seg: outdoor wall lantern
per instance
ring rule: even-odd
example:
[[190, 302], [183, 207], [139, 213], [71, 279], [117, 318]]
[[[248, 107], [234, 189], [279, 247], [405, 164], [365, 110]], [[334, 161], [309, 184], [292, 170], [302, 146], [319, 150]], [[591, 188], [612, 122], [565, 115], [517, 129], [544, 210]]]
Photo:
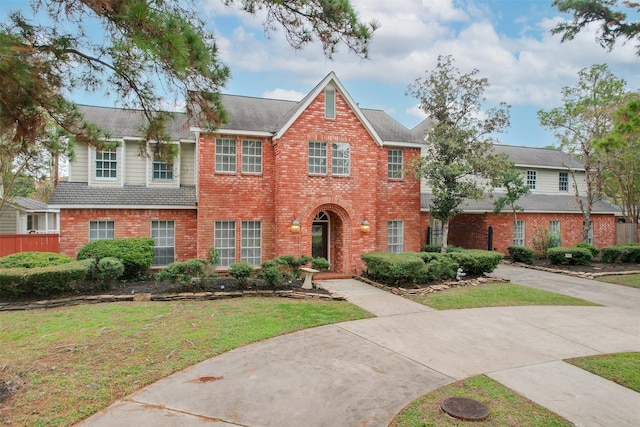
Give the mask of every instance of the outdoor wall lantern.
[[363, 233], [367, 233], [369, 232], [371, 227], [369, 222], [368, 222], [365, 217], [360, 225], [360, 229]]
[[295, 217], [291, 224], [290, 229], [291, 232], [294, 233], [299, 233], [301, 229], [301, 224], [297, 219]]

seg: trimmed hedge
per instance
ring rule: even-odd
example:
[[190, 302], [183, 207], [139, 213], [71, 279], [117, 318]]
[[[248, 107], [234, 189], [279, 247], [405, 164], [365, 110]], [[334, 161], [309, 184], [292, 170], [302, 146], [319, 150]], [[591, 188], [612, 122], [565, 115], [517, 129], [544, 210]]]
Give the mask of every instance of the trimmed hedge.
[[599, 255], [600, 251], [597, 247], [591, 244], [585, 242], [581, 242], [574, 245], [574, 247], [583, 248], [589, 250], [591, 253], [593, 258], [595, 258]]
[[379, 253], [368, 253], [361, 255], [361, 259], [367, 264], [367, 275], [373, 280], [387, 284], [400, 285], [410, 283], [422, 283], [426, 282], [427, 274], [427, 266], [421, 257], [416, 253], [409, 252], [400, 254], [377, 252]]
[[490, 251], [473, 249], [456, 252], [448, 254], [463, 270], [468, 276], [480, 276], [486, 273], [493, 272], [500, 263], [504, 257], [503, 253]]
[[[556, 248], [550, 248], [547, 252], [547, 257], [552, 264], [557, 265], [563, 264], [574, 265], [586, 265], [590, 264], [593, 258], [591, 251], [589, 249], [578, 247], [560, 247]], [[570, 257], [569, 257], [565, 254], [570, 254]]]
[[0, 258], [0, 268], [27, 268], [44, 267], [63, 264], [73, 262], [73, 258], [58, 253], [48, 252], [22, 252], [13, 254]]
[[13, 297], [21, 295], [52, 295], [70, 291], [74, 281], [82, 280], [95, 269], [95, 259], [87, 259], [80, 261], [72, 261], [68, 263], [43, 267], [25, 268], [16, 268], [0, 269], [0, 295], [9, 297]]
[[605, 263], [614, 263], [618, 262], [627, 263], [640, 263], [640, 245], [636, 244], [622, 244], [620, 245], [609, 246], [601, 249], [601, 261]]
[[[514, 263], [515, 262], [530, 264], [534, 264], [534, 257], [535, 253], [534, 249], [528, 247], [520, 246], [508, 246], [507, 249]], [[547, 247], [547, 252], [549, 249]]]
[[229, 266], [228, 273], [230, 275], [236, 280], [239, 288], [244, 290], [248, 284], [249, 279], [253, 273], [253, 266], [249, 263], [245, 261], [240, 261], [242, 262], [233, 263]]
[[[421, 252], [436, 253], [441, 253], [442, 245], [438, 244], [439, 245], [433, 244], [428, 244], [430, 245], [426, 245], [421, 248]], [[464, 251], [465, 249], [450, 245], [448, 245], [447, 248], [447, 253], [454, 252]]]
[[147, 274], [152, 264], [154, 255], [154, 242], [152, 238], [126, 238], [124, 239], [103, 239], [92, 242], [81, 248], [77, 255], [78, 260], [93, 258], [98, 262], [103, 258], [112, 257], [119, 259], [123, 264], [125, 268], [123, 279], [137, 279], [143, 277]]
[[167, 281], [174, 283], [178, 282], [184, 285], [188, 285], [193, 277], [200, 277], [204, 276], [205, 272], [206, 261], [198, 259], [192, 259], [181, 262], [173, 262], [165, 267], [156, 275], [156, 279], [158, 282]]
[[451, 279], [455, 278], [458, 265], [448, 253], [426, 252], [422, 252], [417, 254], [426, 264], [427, 269], [425, 281], [428, 282]]

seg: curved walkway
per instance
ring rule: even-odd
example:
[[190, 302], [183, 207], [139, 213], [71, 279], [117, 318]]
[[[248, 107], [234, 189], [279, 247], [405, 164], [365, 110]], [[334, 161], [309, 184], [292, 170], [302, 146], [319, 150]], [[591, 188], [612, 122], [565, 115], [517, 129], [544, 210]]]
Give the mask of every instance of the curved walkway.
[[[170, 376], [135, 393], [86, 420], [83, 426], [110, 426], [127, 425], [152, 426], [386, 426], [404, 406], [419, 396], [441, 386], [473, 375], [486, 374], [580, 426], [640, 426], [640, 394], [564, 363], [561, 359], [605, 353], [640, 351], [640, 290], [611, 285], [604, 292], [622, 295], [617, 303], [604, 307], [515, 307], [436, 311], [354, 280], [330, 280], [321, 285], [344, 294], [352, 302], [370, 311], [378, 317], [316, 328], [278, 337], [231, 351]], [[597, 282], [548, 273], [501, 266], [496, 274], [518, 283], [551, 286], [555, 282], [566, 293], [592, 293]]]

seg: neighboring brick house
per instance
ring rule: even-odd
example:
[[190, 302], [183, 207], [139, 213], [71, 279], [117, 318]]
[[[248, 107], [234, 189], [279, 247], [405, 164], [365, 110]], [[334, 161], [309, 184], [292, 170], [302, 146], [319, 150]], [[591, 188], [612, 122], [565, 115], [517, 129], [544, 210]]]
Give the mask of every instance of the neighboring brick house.
[[230, 121], [214, 131], [188, 126], [185, 115], [177, 114], [169, 129], [173, 141], [181, 149], [171, 165], [153, 156], [153, 144], [144, 142], [139, 135], [143, 117], [139, 111], [82, 106], [85, 117], [107, 131], [117, 148], [102, 151], [79, 145], [70, 164], [69, 179], [57, 185], [49, 205], [60, 210], [60, 251], [73, 257], [81, 247], [93, 239], [150, 236], [156, 240], [155, 266], [192, 258], [207, 258], [212, 246], [221, 254], [220, 267], [224, 269], [234, 262], [247, 261], [258, 267], [264, 261], [285, 254], [323, 256], [329, 260], [334, 271], [350, 275], [364, 268], [359, 255], [372, 251], [416, 251], [425, 241], [426, 224], [421, 224], [419, 180], [404, 173], [408, 160], [420, 154], [422, 145], [412, 132], [382, 111], [361, 109], [332, 72], [299, 102], [224, 95], [222, 99]]
[[[534, 247], [533, 240], [539, 230], [544, 229], [560, 238], [560, 243], [564, 246], [570, 246], [583, 241], [583, 215], [575, 197], [574, 181], [571, 171], [575, 174], [575, 182], [578, 187], [578, 194], [584, 196], [586, 187], [584, 167], [576, 158], [559, 150], [501, 145], [495, 144], [495, 152], [506, 154], [523, 176], [525, 183], [529, 186], [531, 193], [520, 198], [516, 203], [524, 210], [516, 212], [516, 218], [511, 208], [505, 207], [500, 214], [493, 214], [494, 202], [490, 199], [469, 201], [464, 204], [464, 212], [454, 218], [450, 225], [449, 244], [467, 248], [490, 249], [508, 253], [507, 247], [511, 245]], [[616, 216], [621, 210], [601, 200], [596, 202], [592, 208], [589, 243], [601, 247], [615, 244], [615, 232]], [[431, 221], [427, 241], [436, 244], [441, 242], [441, 225], [436, 221]], [[431, 196], [427, 187], [423, 185], [421, 200], [423, 222], [427, 221]], [[489, 248], [489, 226], [493, 231], [493, 239]], [[500, 196], [500, 189], [494, 191], [495, 198]]]

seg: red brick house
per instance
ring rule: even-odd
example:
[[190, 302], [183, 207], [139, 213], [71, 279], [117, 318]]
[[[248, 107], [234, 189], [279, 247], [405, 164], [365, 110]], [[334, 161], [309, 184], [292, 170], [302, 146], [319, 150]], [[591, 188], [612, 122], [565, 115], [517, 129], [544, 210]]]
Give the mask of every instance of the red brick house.
[[220, 268], [224, 269], [234, 262], [246, 261], [258, 267], [263, 261], [285, 254], [323, 256], [329, 260], [333, 271], [351, 274], [364, 268], [359, 255], [371, 251], [416, 251], [424, 242], [426, 225], [421, 223], [419, 180], [404, 172], [407, 162], [421, 151], [420, 138], [382, 111], [360, 108], [332, 72], [299, 102], [226, 95], [222, 97], [230, 122], [213, 131], [188, 125], [185, 115], [177, 114], [169, 130], [174, 143], [181, 149], [171, 164], [153, 156], [153, 143], [141, 140], [139, 128], [144, 119], [139, 111], [82, 106], [86, 118], [108, 131], [117, 147], [100, 151], [92, 147], [78, 146], [71, 162], [68, 181], [59, 183], [50, 201], [50, 206], [60, 209], [61, 253], [74, 256], [81, 247], [93, 239], [150, 236], [156, 240], [155, 266], [192, 258], [207, 258], [212, 246], [221, 254]]

